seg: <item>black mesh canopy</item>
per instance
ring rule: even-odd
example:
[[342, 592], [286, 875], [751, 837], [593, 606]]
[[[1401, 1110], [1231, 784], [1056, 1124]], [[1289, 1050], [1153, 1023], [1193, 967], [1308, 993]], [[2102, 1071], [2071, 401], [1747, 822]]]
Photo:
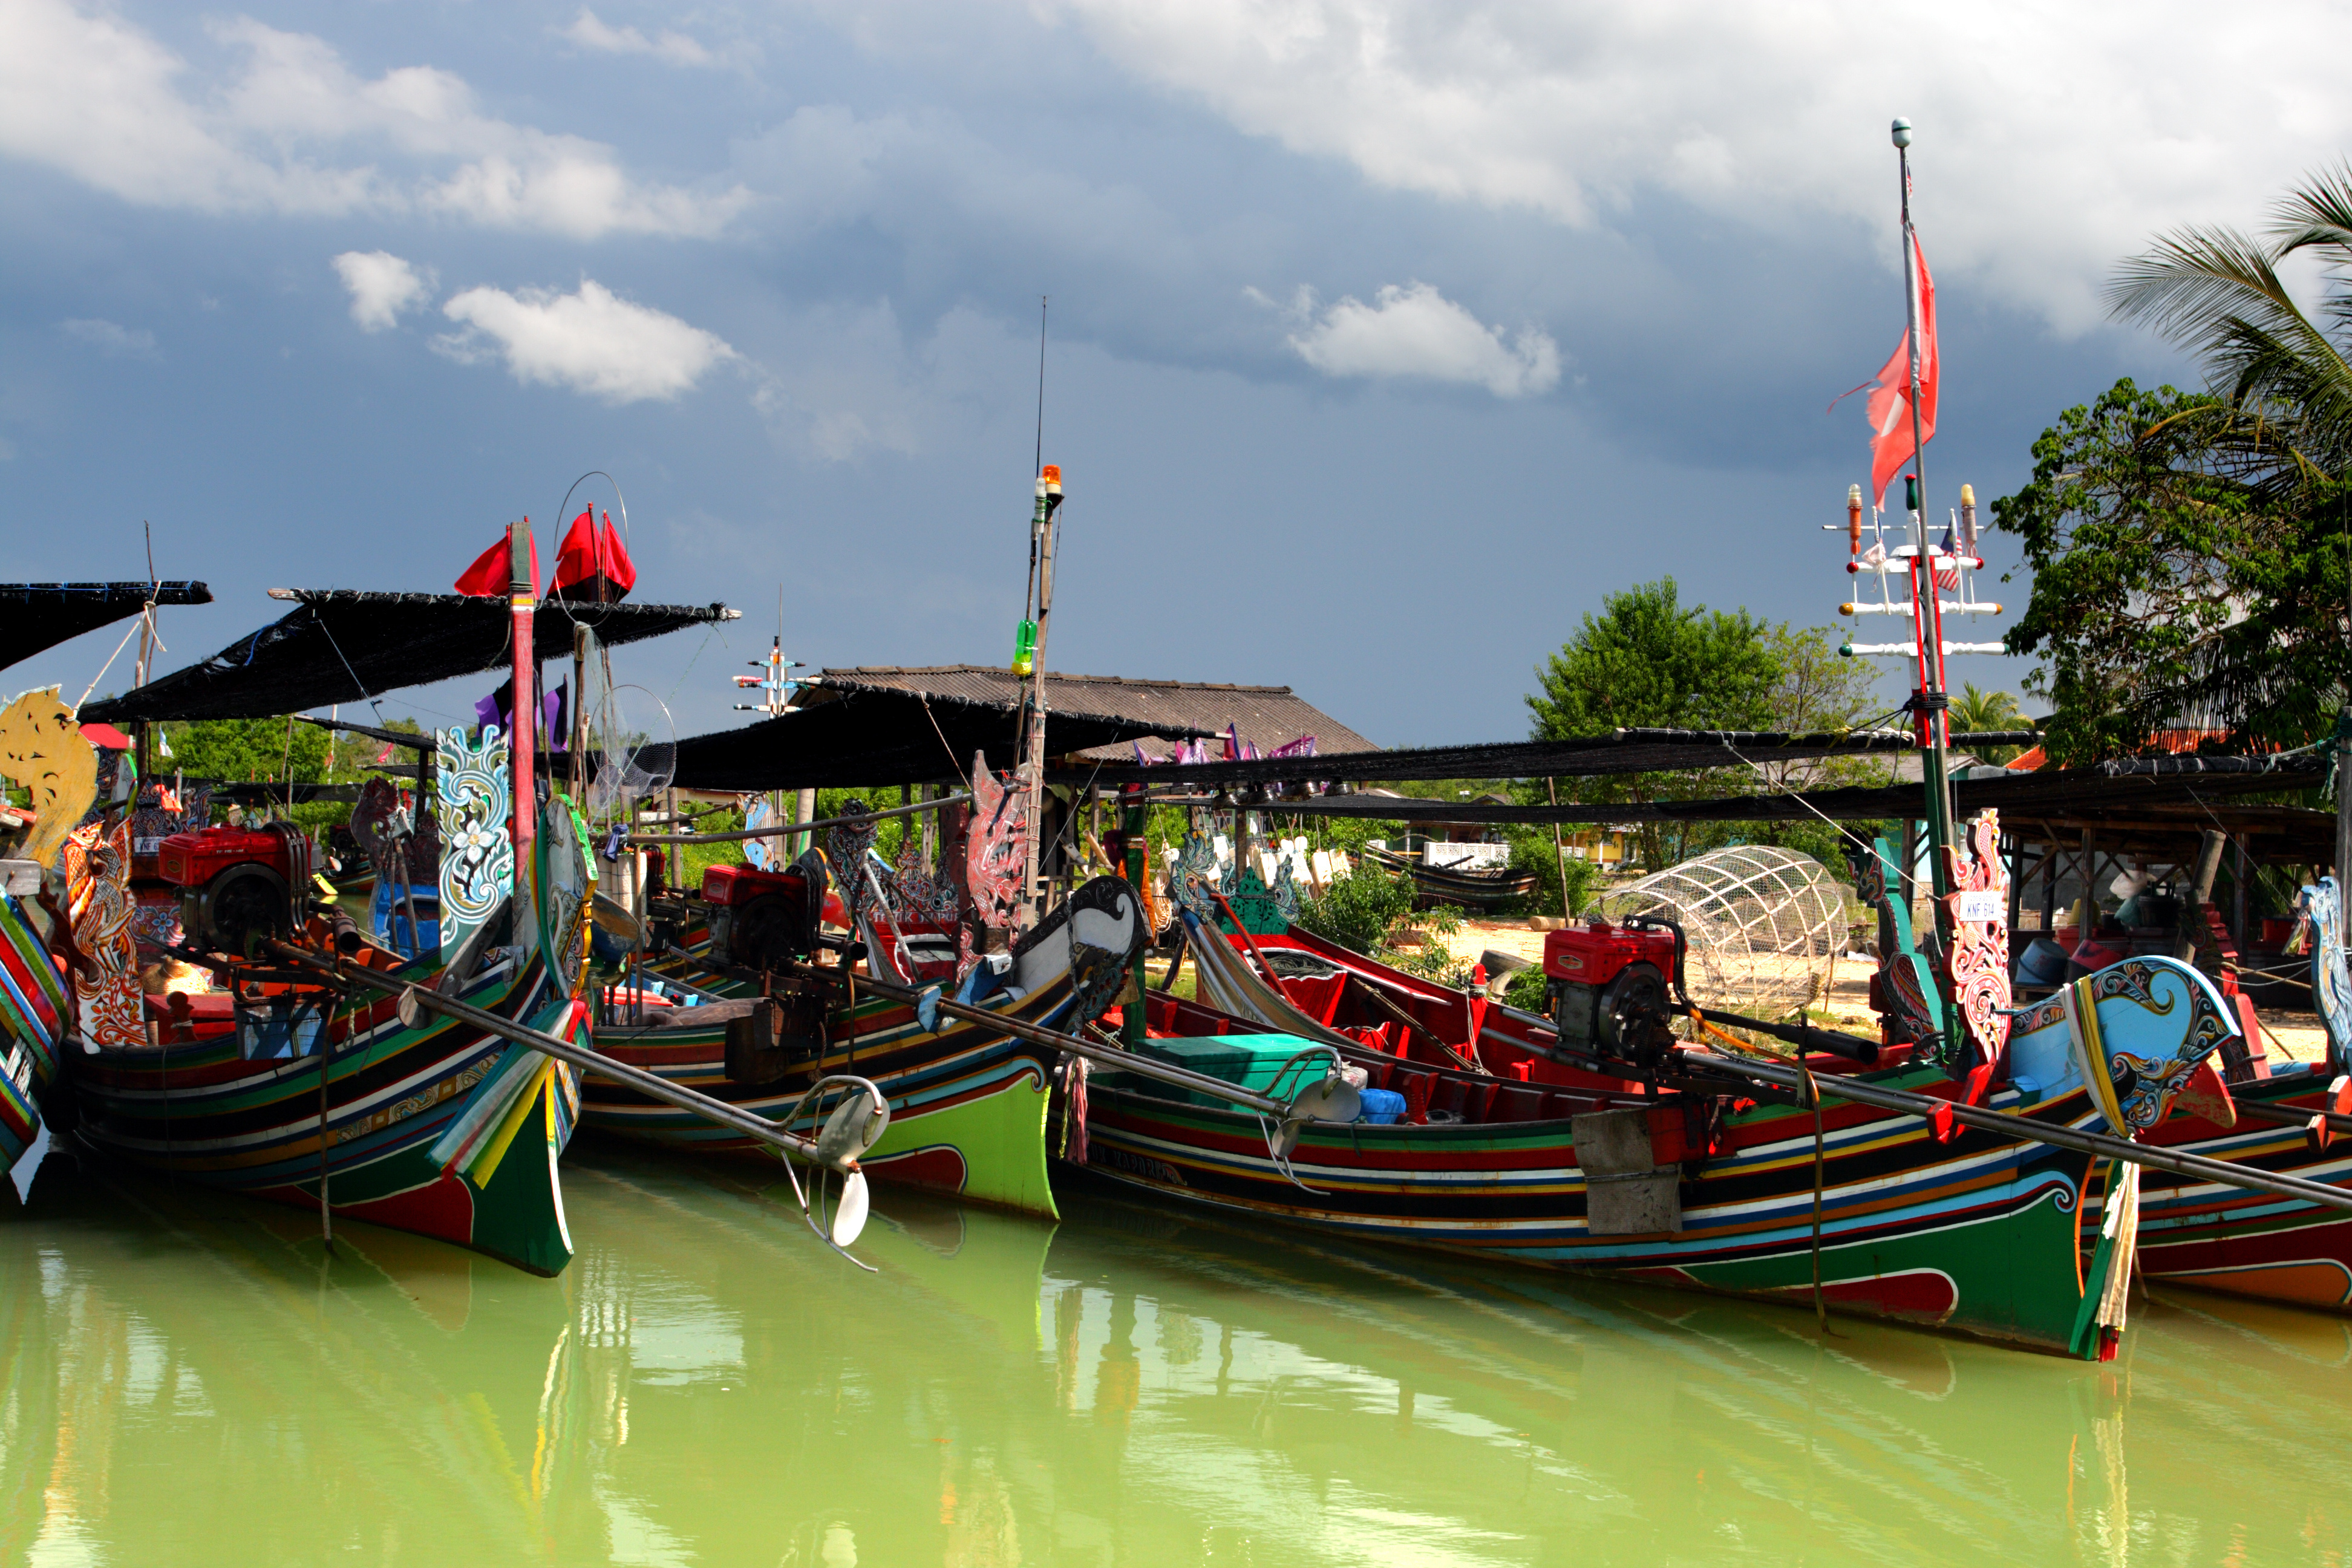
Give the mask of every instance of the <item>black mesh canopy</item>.
[[[1916, 748], [1907, 730], [1800, 733], [1623, 728], [1607, 734], [1562, 740], [1372, 751], [1309, 758], [1271, 758], [1187, 764], [1109, 764], [1092, 774], [1058, 771], [1048, 775], [1054, 783], [1086, 782], [1220, 786], [1290, 781], [1366, 782], [1512, 777], [1570, 777], [1681, 771], [1857, 754], [1905, 752]], [[1952, 744], [2034, 744], [2041, 737], [2030, 731], [1953, 735]], [[1057, 754], [1068, 750], [1055, 738], [1050, 749]]]
[[[510, 609], [504, 597], [340, 590], [272, 590], [272, 596], [296, 600], [294, 611], [210, 658], [121, 696], [84, 706], [80, 717], [110, 723], [258, 717], [362, 700], [388, 691], [500, 668], [509, 657]], [[604, 647], [619, 646], [706, 623], [737, 618], [740, 613], [716, 604], [705, 606], [547, 601], [537, 607], [533, 641], [540, 659], [568, 658], [572, 651], [574, 618], [592, 628]]]
[[[2306, 755], [2291, 757], [2162, 757], [1955, 780], [1952, 788], [1956, 812], [1964, 816], [1990, 806], [2009, 816], [2127, 815], [2143, 808], [2191, 804], [2228, 796], [2289, 794], [2312, 788], [2324, 777], [2324, 761]], [[1920, 783], [1688, 799], [1527, 805], [1375, 795], [1330, 795], [1297, 801], [1274, 799], [1253, 807], [1283, 814], [1481, 825], [1570, 823], [1870, 820], [1922, 816], [1926, 808]]]
[[213, 601], [206, 584], [199, 582], [140, 582], [0, 584], [0, 668], [10, 666], [93, 629], [136, 615], [150, 599], [160, 605], [204, 605]]
[[[750, 791], [928, 783], [960, 777], [970, 769], [975, 750], [985, 751], [992, 767], [1002, 769], [1014, 763], [1019, 713], [1012, 704], [949, 700], [898, 691], [862, 691], [739, 729], [694, 737], [677, 742], [675, 784], [685, 789]], [[1165, 721], [1054, 713], [1047, 727], [1048, 745], [1056, 754], [1168, 732]]]

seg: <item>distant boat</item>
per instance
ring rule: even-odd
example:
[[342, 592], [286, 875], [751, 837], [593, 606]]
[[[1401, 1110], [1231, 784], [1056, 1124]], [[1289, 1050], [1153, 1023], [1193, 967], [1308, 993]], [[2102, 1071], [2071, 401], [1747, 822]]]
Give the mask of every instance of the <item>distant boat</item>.
[[1423, 864], [1420, 859], [1367, 846], [1362, 852], [1366, 858], [1391, 871], [1409, 875], [1424, 900], [1477, 910], [1491, 910], [1534, 894], [1540, 882], [1539, 875], [1532, 870], [1433, 868]]

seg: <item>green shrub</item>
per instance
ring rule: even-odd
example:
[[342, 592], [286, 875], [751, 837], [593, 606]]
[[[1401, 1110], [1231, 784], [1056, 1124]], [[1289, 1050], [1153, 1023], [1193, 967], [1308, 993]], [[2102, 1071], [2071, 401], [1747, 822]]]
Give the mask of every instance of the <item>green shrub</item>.
[[1540, 963], [1513, 973], [1501, 998], [1507, 1005], [1543, 1015], [1548, 1011], [1547, 980]]

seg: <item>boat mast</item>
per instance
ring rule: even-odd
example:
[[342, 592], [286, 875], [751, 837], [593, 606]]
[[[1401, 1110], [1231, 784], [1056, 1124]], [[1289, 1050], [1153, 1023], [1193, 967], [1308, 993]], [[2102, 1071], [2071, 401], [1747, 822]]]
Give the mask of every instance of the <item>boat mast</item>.
[[533, 767], [536, 713], [534, 619], [536, 587], [531, 561], [532, 544], [528, 518], [509, 528], [510, 592], [513, 697], [510, 746], [512, 829], [518, 890], [530, 884], [536, 822], [536, 799]]
[[1021, 713], [1021, 777], [1015, 782], [1028, 795], [1021, 923], [1033, 928], [1042, 913], [1044, 891], [1039, 880], [1047, 707], [1043, 689], [1045, 652], [1052, 590], [1055, 517], [1064, 498], [1058, 465], [1042, 465], [1035, 483], [1031, 541], [1032, 571], [1029, 604], [1024, 605], [1024, 624], [1015, 659], [1025, 660]]

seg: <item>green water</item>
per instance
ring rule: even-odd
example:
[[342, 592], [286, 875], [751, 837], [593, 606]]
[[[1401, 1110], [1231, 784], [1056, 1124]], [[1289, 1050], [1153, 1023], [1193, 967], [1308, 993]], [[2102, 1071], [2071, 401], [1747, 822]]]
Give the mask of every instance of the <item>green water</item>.
[[1289, 1233], [1255, 1234], [1080, 1192], [1059, 1226], [884, 1194], [860, 1251], [880, 1272], [864, 1275], [823, 1250], [756, 1167], [700, 1166], [583, 1144], [565, 1162], [576, 1263], [547, 1282], [425, 1242], [350, 1226], [330, 1262], [304, 1215], [91, 1172], [45, 1173], [31, 1212], [0, 1217], [0, 1563], [75, 1564], [912, 1564], [2339, 1563], [2352, 1552], [2341, 1447], [2352, 1433], [2352, 1335], [2344, 1321], [2179, 1293], [2137, 1309], [2123, 1361], [2098, 1368], [1849, 1323], [1824, 1341], [1808, 1313], [1338, 1248]]

